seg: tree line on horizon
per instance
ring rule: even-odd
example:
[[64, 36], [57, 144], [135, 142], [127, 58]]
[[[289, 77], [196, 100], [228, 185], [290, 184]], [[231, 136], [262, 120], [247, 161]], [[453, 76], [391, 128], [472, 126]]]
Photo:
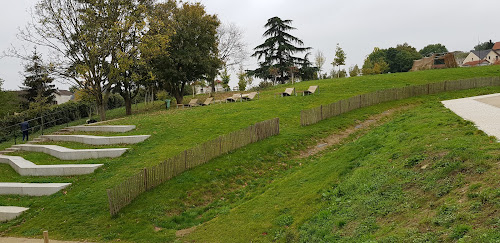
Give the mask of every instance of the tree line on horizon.
[[[27, 91], [26, 100], [38, 104], [51, 104], [54, 87], [51, 83], [56, 78], [70, 80], [74, 85], [73, 90], [79, 90], [79, 97], [96, 103], [101, 120], [105, 120], [105, 113], [110, 95], [118, 95], [123, 98], [127, 115], [131, 114], [132, 102], [141, 91], [147, 97], [153, 97], [155, 92], [164, 90], [180, 104], [189, 90], [188, 85], [207, 84], [215, 90], [217, 76], [220, 80], [227, 89], [230, 78], [228, 70], [239, 65], [238, 84], [241, 91], [255, 78], [263, 79], [262, 86], [320, 78], [339, 78], [347, 76], [347, 72], [339, 67], [345, 65], [346, 54], [337, 42], [331, 75], [322, 73], [322, 67], [326, 61], [324, 55], [318, 50], [313, 64], [309, 59], [311, 47], [305, 47], [303, 41], [289, 33], [293, 28], [291, 20], [283, 20], [278, 17], [271, 17], [265, 25], [264, 43], [255, 47], [252, 56], [258, 59], [258, 67], [254, 70], [243, 70], [242, 62], [248, 57], [241, 30], [234, 25], [223, 25], [216, 15], [208, 14], [201, 3], [178, 2], [174, 0], [158, 3], [152, 0], [39, 0], [33, 12], [33, 20], [19, 35], [21, 40], [49, 49], [52, 57], [48, 65], [35, 50], [31, 55], [23, 55], [15, 49], [10, 50], [10, 55], [27, 60], [23, 90]], [[408, 43], [385, 49], [376, 48], [366, 58], [361, 69], [356, 65], [349, 69], [349, 76], [355, 76], [394, 72], [405, 72], [411, 69], [412, 61], [433, 53], [447, 52], [446, 46], [439, 44], [429, 45], [418, 51]]]

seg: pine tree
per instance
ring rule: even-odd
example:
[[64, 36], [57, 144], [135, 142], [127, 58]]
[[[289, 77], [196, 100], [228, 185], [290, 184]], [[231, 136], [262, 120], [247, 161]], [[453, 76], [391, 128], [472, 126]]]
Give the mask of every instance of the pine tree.
[[25, 78], [22, 89], [24, 92], [23, 96], [26, 100], [23, 106], [25, 108], [34, 107], [34, 105], [39, 106], [43, 106], [53, 104], [54, 102], [55, 85], [52, 84], [54, 78], [49, 76], [49, 71], [47, 67], [43, 65], [42, 59], [35, 49], [32, 56], [30, 61], [25, 67]]
[[278, 68], [278, 74], [277, 79], [282, 83], [283, 83], [290, 78], [289, 68], [304, 62], [303, 58], [293, 56], [294, 54], [303, 52], [309, 50], [309, 47], [299, 47], [303, 45], [303, 41], [287, 33], [295, 28], [291, 26], [292, 20], [283, 20], [278, 17], [274, 17], [269, 19], [265, 26], [266, 30], [263, 36], [267, 38], [264, 43], [254, 48], [255, 52], [252, 56], [257, 57], [259, 60], [263, 59], [263, 61], [259, 63], [259, 68], [255, 70], [249, 71], [249, 75], [255, 76], [266, 80], [273, 78], [269, 71], [271, 67]]

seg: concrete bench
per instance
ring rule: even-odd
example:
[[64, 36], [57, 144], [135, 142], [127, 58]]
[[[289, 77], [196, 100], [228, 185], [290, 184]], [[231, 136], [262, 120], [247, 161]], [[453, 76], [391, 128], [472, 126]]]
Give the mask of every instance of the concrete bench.
[[115, 158], [120, 156], [125, 153], [128, 148], [119, 148], [97, 149], [71, 149], [55, 145], [45, 145], [25, 144], [21, 144], [12, 146], [12, 147], [22, 149], [20, 150], [35, 152], [40, 152], [48, 154], [62, 160], [80, 160], [96, 158]]
[[8, 164], [18, 173], [22, 176], [64, 176], [81, 175], [93, 173], [97, 168], [103, 166], [103, 164], [75, 164], [53, 165], [37, 165], [21, 157], [15, 156], [10, 156], [0, 155], [0, 163]]
[[122, 133], [130, 131], [136, 128], [136, 126], [134, 125], [114, 125], [98, 126], [94, 126], [88, 125], [90, 126], [75, 126], [68, 128], [74, 131], [91, 132], [113, 132]]
[[70, 183], [20, 183], [2, 182], [0, 185], [0, 195], [11, 195], [34, 196], [45, 196], [54, 194], [72, 184]]
[[53, 141], [75, 142], [93, 145], [101, 145], [124, 144], [134, 144], [139, 143], [144, 141], [150, 137], [150, 135], [123, 136], [119, 136], [105, 137], [101, 136], [79, 135], [45, 135], [40, 137], [41, 138]]
[[0, 206], [0, 222], [5, 222], [16, 218], [24, 212], [28, 210], [30, 208], [11, 206]]

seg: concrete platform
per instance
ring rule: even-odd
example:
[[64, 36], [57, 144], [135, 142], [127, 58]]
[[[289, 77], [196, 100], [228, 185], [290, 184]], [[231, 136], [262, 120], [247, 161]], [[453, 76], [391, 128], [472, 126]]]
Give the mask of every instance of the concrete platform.
[[0, 195], [12, 195], [35, 196], [45, 196], [54, 194], [72, 184], [70, 183], [18, 183], [2, 182], [0, 185]]
[[0, 155], [0, 163], [8, 164], [18, 173], [22, 176], [66, 176], [79, 175], [90, 174], [100, 167], [104, 164], [76, 164], [54, 165], [37, 165], [21, 157], [17, 156], [10, 156]]
[[107, 137], [100, 136], [78, 135], [43, 135], [42, 138], [47, 140], [56, 141], [75, 142], [93, 145], [101, 145], [124, 144], [134, 144], [139, 143], [144, 141], [150, 137], [150, 135], [123, 136], [119, 136]]
[[120, 156], [125, 153], [128, 148], [119, 148], [97, 149], [71, 149], [55, 145], [46, 145], [24, 144], [11, 146], [15, 148], [20, 148], [21, 150], [35, 152], [42, 152], [53, 156], [62, 160], [80, 160], [96, 158], [115, 158]]
[[483, 131], [490, 136], [494, 136], [498, 139], [500, 139], [500, 106], [499, 108], [500, 100], [500, 94], [494, 94], [488, 95], [452, 100], [442, 101], [443, 105], [463, 118], [474, 123], [477, 127], [479, 129]]
[[[28, 210], [29, 208], [22, 207], [8, 206], [0, 206], [0, 222], [3, 222], [11, 220], [16, 218], [24, 212]], [[2, 242], [1, 239], [0, 242]]]
[[68, 128], [74, 131], [91, 132], [113, 132], [122, 133], [130, 131], [136, 128], [136, 126], [134, 125], [109, 125], [97, 126], [86, 125], [82, 126], [75, 126]]

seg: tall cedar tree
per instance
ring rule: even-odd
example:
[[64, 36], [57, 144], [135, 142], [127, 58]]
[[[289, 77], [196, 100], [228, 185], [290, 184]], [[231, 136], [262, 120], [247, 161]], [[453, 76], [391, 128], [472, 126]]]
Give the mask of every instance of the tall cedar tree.
[[36, 103], [41, 102], [37, 105], [49, 105], [54, 103], [54, 94], [56, 90], [54, 85], [52, 83], [54, 78], [50, 77], [48, 68], [44, 66], [41, 57], [35, 49], [32, 54], [30, 62], [25, 66], [25, 78], [22, 89], [25, 92], [22, 95], [25, 100], [22, 105], [24, 109], [28, 109], [31, 103]]
[[186, 85], [200, 79], [207, 79], [215, 76], [222, 63], [218, 57], [218, 51], [217, 28], [220, 24], [216, 15], [211, 15], [207, 14], [203, 6], [199, 3], [183, 3], [178, 7], [176, 2], [171, 0], [165, 3], [156, 4], [153, 13], [150, 30], [148, 34], [146, 46], [147, 45], [158, 49], [146, 53], [149, 59], [149, 63], [153, 68], [155, 75], [167, 91], [175, 97], [178, 104], [182, 103]]
[[278, 69], [278, 76], [274, 78], [283, 83], [290, 78], [289, 74], [290, 67], [307, 62], [302, 58], [292, 56], [296, 53], [300, 53], [312, 49], [309, 47], [298, 47], [303, 45], [303, 41], [287, 33], [295, 28], [291, 26], [292, 20], [283, 20], [278, 17], [274, 17], [269, 19], [265, 26], [266, 30], [263, 36], [267, 38], [264, 43], [254, 48], [255, 52], [252, 56], [257, 57], [260, 61], [263, 57], [264, 61], [259, 62], [259, 69], [249, 71], [249, 75], [264, 79], [265, 80], [273, 78], [273, 75], [268, 71], [273, 67]]

